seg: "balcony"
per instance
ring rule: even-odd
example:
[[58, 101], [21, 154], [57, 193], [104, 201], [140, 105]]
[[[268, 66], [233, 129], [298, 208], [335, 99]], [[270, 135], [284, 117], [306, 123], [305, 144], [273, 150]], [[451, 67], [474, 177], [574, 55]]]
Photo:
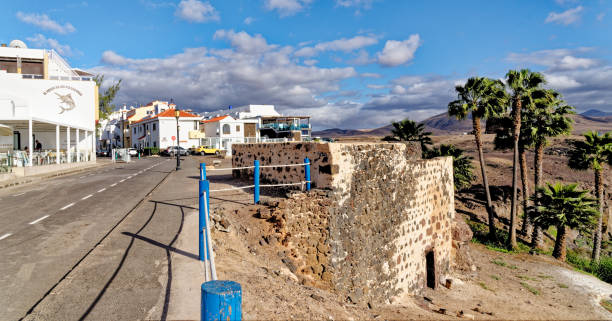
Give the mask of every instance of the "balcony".
[[283, 123], [267, 123], [269, 124], [264, 124], [262, 125], [262, 129], [273, 129], [277, 131], [290, 131], [306, 129], [310, 129], [310, 124], [299, 124], [299, 125]]

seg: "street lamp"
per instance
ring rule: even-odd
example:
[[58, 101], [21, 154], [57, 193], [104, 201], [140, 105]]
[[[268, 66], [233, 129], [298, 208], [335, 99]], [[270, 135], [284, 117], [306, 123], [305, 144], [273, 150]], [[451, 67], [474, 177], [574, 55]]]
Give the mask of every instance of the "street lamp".
[[[176, 163], [176, 171], [180, 170], [180, 147], [179, 128], [179, 123], [180, 111], [176, 105], [175, 107], [175, 115], [177, 126], [176, 128], [177, 130], [176, 136], [177, 140], [177, 144]], [[173, 99], [171, 99], [171, 104], [173, 103]]]

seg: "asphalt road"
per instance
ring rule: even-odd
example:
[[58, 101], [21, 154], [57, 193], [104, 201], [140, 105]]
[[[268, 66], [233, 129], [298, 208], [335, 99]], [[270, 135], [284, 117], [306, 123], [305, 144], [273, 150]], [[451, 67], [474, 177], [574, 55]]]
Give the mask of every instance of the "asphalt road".
[[48, 180], [24, 186], [0, 190], [0, 287], [0, 320], [15, 320], [23, 317], [51, 291], [77, 264], [159, 184], [173, 171], [174, 163], [167, 158], [147, 158], [128, 164], [115, 164], [80, 173]]

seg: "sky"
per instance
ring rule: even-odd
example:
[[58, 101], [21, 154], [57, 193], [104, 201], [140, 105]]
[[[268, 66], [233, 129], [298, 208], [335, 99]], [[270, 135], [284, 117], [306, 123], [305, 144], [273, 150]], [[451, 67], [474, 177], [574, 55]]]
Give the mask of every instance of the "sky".
[[34, 0], [4, 2], [0, 30], [0, 42], [7, 43], [14, 39], [21, 39], [31, 48], [51, 48], [60, 53], [72, 66], [105, 76], [106, 85], [121, 79], [121, 89], [115, 101], [118, 106], [144, 104], [153, 100], [174, 100], [180, 107], [201, 111], [210, 111], [249, 104], [273, 104], [285, 115], [311, 115], [314, 129], [337, 128], [376, 128], [404, 118], [420, 120], [446, 111], [448, 103], [456, 98], [454, 86], [473, 76], [503, 78], [509, 69], [527, 68], [544, 73], [549, 87], [557, 89], [579, 112], [594, 108], [612, 113], [612, 5], [606, 0], [425, 1], [381, 0], [136, 0], [74, 1]]

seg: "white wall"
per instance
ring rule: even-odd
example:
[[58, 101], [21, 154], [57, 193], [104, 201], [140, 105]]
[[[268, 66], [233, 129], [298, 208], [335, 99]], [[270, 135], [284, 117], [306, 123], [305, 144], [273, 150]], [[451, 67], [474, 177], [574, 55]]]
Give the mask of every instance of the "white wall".
[[[95, 83], [91, 81], [70, 81], [27, 79], [22, 79], [20, 74], [9, 74], [0, 72], [0, 120], [27, 120], [31, 117], [35, 120], [41, 121], [93, 131], [95, 127], [95, 100], [94, 91]], [[63, 110], [59, 107], [69, 108], [67, 104], [62, 103], [58, 95], [69, 95], [73, 99], [75, 106], [72, 110]]]
[[[166, 148], [173, 145], [176, 145], [176, 141], [172, 142], [172, 136], [176, 136], [176, 120], [171, 118], [159, 118], [159, 136], [161, 141], [159, 143], [160, 148]], [[179, 120], [180, 125], [179, 136], [180, 142], [180, 146], [184, 148], [188, 148], [199, 145], [199, 139], [189, 139], [189, 131], [195, 130], [194, 122], [199, 122], [199, 117], [198, 119], [194, 118], [194, 119], [184, 119]]]

